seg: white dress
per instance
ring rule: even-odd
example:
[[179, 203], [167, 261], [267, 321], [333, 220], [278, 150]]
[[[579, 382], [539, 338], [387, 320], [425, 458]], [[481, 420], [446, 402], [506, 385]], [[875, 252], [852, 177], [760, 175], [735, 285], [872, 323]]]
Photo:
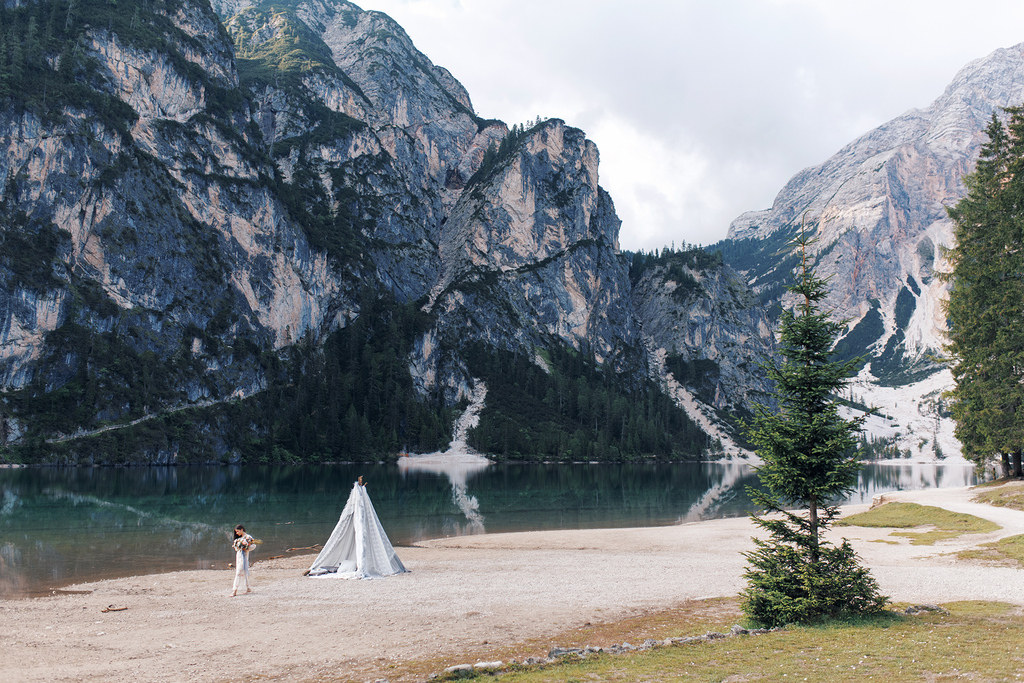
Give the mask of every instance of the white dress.
[[237, 593], [243, 582], [246, 592], [250, 591], [249, 578], [249, 552], [254, 540], [249, 534], [243, 534], [243, 536], [236, 538], [233, 542], [233, 546], [236, 551], [236, 563], [235, 561], [236, 572], [233, 587], [233, 593]]

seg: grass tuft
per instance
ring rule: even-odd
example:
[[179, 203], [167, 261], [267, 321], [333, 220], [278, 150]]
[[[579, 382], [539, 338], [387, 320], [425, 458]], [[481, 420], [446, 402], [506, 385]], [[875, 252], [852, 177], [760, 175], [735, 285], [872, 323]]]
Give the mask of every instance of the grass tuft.
[[958, 552], [957, 557], [961, 559], [969, 559], [987, 561], [1009, 566], [1024, 567], [1024, 535], [1017, 535], [1000, 539], [991, 543], [987, 543], [975, 548]]
[[938, 541], [957, 537], [964, 534], [987, 533], [1001, 529], [1000, 525], [973, 515], [958, 513], [932, 506], [925, 506], [914, 503], [888, 503], [871, 510], [843, 518], [835, 522], [834, 526], [853, 526], [906, 529], [922, 527], [935, 527], [931, 530], [920, 532], [895, 532], [891, 535], [910, 538], [913, 545], [930, 545]]
[[1024, 482], [1018, 481], [1003, 481], [997, 485], [986, 485], [983, 491], [978, 492], [974, 499], [975, 502], [983, 503], [999, 507], [1004, 507], [1019, 510], [1024, 510]]

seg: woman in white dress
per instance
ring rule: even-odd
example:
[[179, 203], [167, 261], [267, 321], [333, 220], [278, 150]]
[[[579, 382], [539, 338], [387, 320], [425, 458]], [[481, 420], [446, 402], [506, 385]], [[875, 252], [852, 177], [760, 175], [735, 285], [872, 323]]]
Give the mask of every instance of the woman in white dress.
[[240, 587], [240, 583], [244, 582], [246, 594], [252, 592], [249, 583], [249, 552], [255, 544], [254, 538], [246, 533], [242, 524], [235, 526], [232, 545], [236, 552], [236, 560], [235, 564], [236, 572], [231, 597], [235, 597]]

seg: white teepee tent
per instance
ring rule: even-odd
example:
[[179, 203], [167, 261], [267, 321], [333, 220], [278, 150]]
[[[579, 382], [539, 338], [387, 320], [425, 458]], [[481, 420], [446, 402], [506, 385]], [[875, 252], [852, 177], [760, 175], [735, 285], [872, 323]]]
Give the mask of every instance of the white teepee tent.
[[327, 576], [343, 578], [366, 578], [387, 576], [407, 571], [398, 557], [379, 520], [360, 477], [354, 486], [335, 529], [307, 573], [311, 576]]

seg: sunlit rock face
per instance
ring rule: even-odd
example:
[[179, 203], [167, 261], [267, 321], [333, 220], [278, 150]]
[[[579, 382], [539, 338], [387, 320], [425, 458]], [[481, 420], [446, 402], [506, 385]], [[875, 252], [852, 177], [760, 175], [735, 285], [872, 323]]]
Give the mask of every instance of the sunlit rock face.
[[943, 408], [942, 391], [951, 387], [952, 377], [933, 361], [942, 349], [946, 324], [943, 305], [949, 286], [934, 276], [947, 268], [941, 250], [953, 243], [953, 227], [946, 211], [964, 195], [963, 176], [973, 169], [992, 114], [1024, 101], [1024, 44], [995, 52], [964, 67], [938, 99], [924, 109], [910, 111], [858, 138], [820, 165], [801, 171], [781, 190], [770, 209], [743, 214], [731, 224], [727, 246], [736, 247], [727, 260], [743, 271], [766, 307], [778, 302], [793, 304], [781, 286], [801, 261], [788, 242], [802, 231], [815, 240], [806, 253], [817, 274], [828, 279], [830, 294], [824, 306], [833, 309], [837, 319], [847, 320], [846, 332], [837, 349], [848, 357], [862, 355], [869, 363], [852, 387], [857, 398], [894, 418], [884, 428], [872, 429], [872, 436], [894, 440], [907, 456], [956, 455], [959, 451]]
[[564, 339], [577, 348], [587, 347], [603, 362], [625, 346], [636, 345], [637, 331], [629, 300], [628, 271], [616, 248], [620, 224], [609, 196], [598, 186], [598, 152], [582, 132], [554, 119], [528, 131], [518, 145], [488, 174], [465, 189], [441, 231], [439, 249], [443, 266], [437, 290], [441, 293], [433, 305], [455, 324], [478, 329], [490, 342], [503, 346], [505, 337], [539, 345], [542, 336], [549, 335]]
[[[730, 239], [770, 241], [795, 235], [802, 225], [817, 240], [810, 250], [819, 275], [830, 277], [831, 294], [826, 304], [835, 309], [837, 316], [855, 324], [873, 309], [879, 311], [885, 331], [872, 339], [872, 350], [881, 353], [893, 335], [903, 332], [899, 343], [907, 358], [916, 359], [940, 349], [945, 321], [941, 306], [947, 287], [933, 276], [944, 268], [941, 249], [952, 242], [952, 225], [945, 211], [965, 193], [961, 177], [972, 169], [980, 147], [985, 141], [984, 129], [999, 108], [1024, 103], [1024, 44], [995, 52], [964, 67], [941, 96], [925, 109], [910, 111], [858, 138], [820, 165], [800, 171], [779, 193], [770, 209], [743, 214], [730, 225]], [[777, 278], [763, 274], [753, 282], [755, 289], [767, 286]], [[897, 298], [903, 293], [902, 311], [897, 312]], [[907, 320], [905, 310], [912, 307], [913, 312]]]

